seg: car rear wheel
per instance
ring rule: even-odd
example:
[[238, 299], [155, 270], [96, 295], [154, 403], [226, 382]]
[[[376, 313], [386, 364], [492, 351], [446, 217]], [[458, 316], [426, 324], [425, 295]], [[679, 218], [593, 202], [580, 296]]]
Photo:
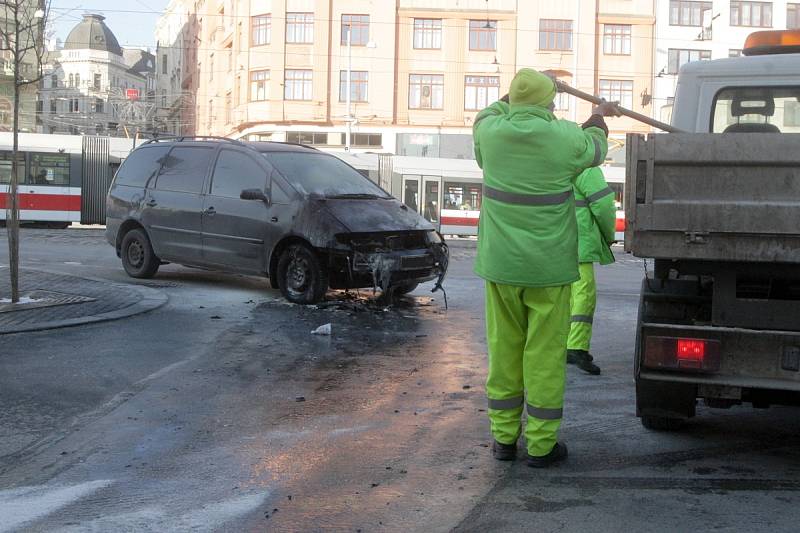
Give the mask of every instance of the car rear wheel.
[[328, 288], [328, 274], [322, 267], [318, 256], [313, 249], [303, 244], [292, 244], [282, 254], [278, 263], [278, 282], [281, 292], [285, 298], [291, 302], [304, 305], [316, 303], [322, 300]]
[[396, 285], [393, 289], [395, 295], [403, 295], [408, 294], [414, 291], [419, 285], [419, 283], [407, 283], [409, 284]]
[[153, 251], [150, 241], [143, 229], [133, 229], [125, 234], [122, 240], [120, 253], [124, 269], [128, 275], [134, 278], [150, 278], [155, 275], [160, 265], [160, 261]]

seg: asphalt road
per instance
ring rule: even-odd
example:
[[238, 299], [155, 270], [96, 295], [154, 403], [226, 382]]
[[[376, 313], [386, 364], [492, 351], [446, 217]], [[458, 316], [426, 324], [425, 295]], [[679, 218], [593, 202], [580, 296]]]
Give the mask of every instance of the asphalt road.
[[[497, 463], [490, 457], [484, 393], [485, 357], [481, 282], [472, 275], [473, 244], [454, 243], [448, 287], [449, 309], [424, 286], [388, 310], [374, 304], [365, 291], [354, 297], [337, 296], [333, 306], [317, 309], [288, 305], [262, 280], [167, 265], [149, 284], [169, 294], [169, 304], [150, 313], [121, 321], [0, 337], [0, 531], [491, 531], [664, 531], [701, 530], [796, 531], [800, 484], [800, 421], [794, 408], [759, 411], [744, 407], [721, 411], [698, 407], [698, 416], [679, 434], [644, 431], [634, 413], [632, 358], [634, 327], [642, 263], [621, 253], [617, 264], [599, 270], [600, 300], [593, 351], [604, 375], [591, 378], [570, 367], [562, 437], [570, 446], [570, 460], [559, 468], [535, 472], [521, 463]], [[24, 230], [22, 265], [131, 283], [98, 230]], [[332, 337], [311, 336], [312, 328], [331, 322]], [[4, 237], [0, 241], [0, 264], [8, 263]]]

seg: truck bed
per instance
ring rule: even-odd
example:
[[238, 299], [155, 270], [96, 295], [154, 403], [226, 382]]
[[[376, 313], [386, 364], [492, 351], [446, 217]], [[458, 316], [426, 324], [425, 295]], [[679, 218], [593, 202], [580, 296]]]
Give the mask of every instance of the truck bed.
[[800, 134], [744, 133], [717, 134], [701, 133], [627, 135], [626, 218], [625, 250], [639, 257], [660, 259], [726, 262], [800, 263]]

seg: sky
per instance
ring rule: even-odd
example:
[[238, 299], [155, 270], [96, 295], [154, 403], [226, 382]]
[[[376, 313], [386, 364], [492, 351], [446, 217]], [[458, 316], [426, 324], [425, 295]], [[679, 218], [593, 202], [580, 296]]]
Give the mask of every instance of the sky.
[[154, 27], [159, 16], [164, 10], [169, 0], [132, 0], [126, 1], [114, 0], [51, 0], [51, 10], [50, 17], [57, 37], [65, 40], [70, 31], [81, 19], [84, 12], [99, 13], [106, 17], [106, 23], [122, 46], [131, 47], [148, 47], [155, 49]]

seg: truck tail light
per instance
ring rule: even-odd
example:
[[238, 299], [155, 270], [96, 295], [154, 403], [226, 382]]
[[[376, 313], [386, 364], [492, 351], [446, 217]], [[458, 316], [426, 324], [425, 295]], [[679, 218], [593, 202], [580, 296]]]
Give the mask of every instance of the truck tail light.
[[714, 372], [720, 370], [720, 352], [721, 344], [719, 340], [654, 336], [647, 336], [645, 340], [645, 351], [643, 365], [649, 368], [684, 371], [705, 372]]

